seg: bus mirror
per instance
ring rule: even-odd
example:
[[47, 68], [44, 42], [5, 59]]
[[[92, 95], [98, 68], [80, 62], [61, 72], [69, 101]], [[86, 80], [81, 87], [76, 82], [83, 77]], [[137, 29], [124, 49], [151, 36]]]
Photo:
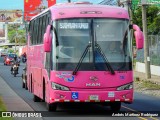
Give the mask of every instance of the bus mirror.
[[135, 30], [134, 33], [135, 38], [136, 42], [136, 48], [138, 49], [142, 49], [144, 44], [144, 38], [143, 33], [137, 25], [133, 25], [133, 29]]
[[44, 44], [44, 51], [46, 52], [50, 52], [51, 50], [51, 39], [52, 41], [51, 32], [51, 25], [48, 25], [46, 31], [44, 35], [44, 40], [43, 38]]

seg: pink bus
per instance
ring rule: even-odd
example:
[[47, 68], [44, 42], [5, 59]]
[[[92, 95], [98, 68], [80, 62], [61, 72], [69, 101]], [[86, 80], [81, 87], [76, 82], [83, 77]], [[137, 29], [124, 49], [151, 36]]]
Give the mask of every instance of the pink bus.
[[46, 102], [48, 111], [56, 111], [57, 105], [66, 102], [78, 102], [99, 103], [103, 105], [109, 105], [114, 112], [120, 110], [122, 102], [127, 103], [133, 103], [133, 69], [132, 65], [133, 61], [131, 31], [133, 28], [137, 49], [143, 48], [143, 35], [140, 29], [137, 25], [130, 25], [130, 21], [128, 13], [125, 9], [119, 7], [102, 5], [94, 5], [86, 3], [85, 4], [67, 3], [68, 4], [55, 5], [49, 8], [40, 14], [31, 19], [29, 26], [28, 39], [27, 69], [27, 84], [29, 91], [33, 93], [35, 102], [42, 101]]

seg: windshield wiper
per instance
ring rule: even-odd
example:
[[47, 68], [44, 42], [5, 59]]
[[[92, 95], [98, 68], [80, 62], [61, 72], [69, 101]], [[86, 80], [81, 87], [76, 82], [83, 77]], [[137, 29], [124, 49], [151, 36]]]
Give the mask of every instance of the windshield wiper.
[[76, 75], [77, 72], [82, 62], [86, 55], [88, 51], [91, 46], [90, 43], [86, 48], [81, 57], [77, 65], [72, 74], [75, 75]]
[[98, 43], [97, 42], [95, 46], [97, 47], [98, 51], [102, 57], [105, 62], [105, 66], [106, 65], [108, 69], [111, 73], [112, 74], [114, 75], [115, 73], [113, 69], [107, 59], [104, 53]]

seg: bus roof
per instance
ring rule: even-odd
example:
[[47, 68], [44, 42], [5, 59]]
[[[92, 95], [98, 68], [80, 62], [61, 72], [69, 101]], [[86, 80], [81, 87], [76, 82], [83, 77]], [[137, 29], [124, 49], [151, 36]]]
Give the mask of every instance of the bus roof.
[[54, 21], [54, 19], [71, 18], [76, 18], [93, 17], [114, 18], [124, 18], [129, 19], [128, 11], [123, 8], [112, 6], [102, 5], [98, 5], [86, 4], [88, 5], [82, 4], [72, 4], [70, 5], [62, 5], [52, 6], [50, 9], [52, 14], [52, 18]]
[[33, 19], [38, 16], [44, 13], [49, 10], [51, 11], [52, 20], [68, 18], [99, 18], [120, 18], [129, 19], [128, 11], [126, 9], [119, 7], [115, 6], [101, 5], [85, 4], [71, 4], [65, 3], [67, 4], [58, 4], [54, 5], [51, 7], [47, 9], [38, 15], [32, 18]]

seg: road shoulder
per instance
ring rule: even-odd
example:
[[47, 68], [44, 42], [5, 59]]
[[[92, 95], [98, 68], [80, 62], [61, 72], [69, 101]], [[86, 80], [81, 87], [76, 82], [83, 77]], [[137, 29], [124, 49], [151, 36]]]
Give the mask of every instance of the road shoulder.
[[7, 108], [7, 111], [34, 111], [28, 104], [13, 91], [3, 79], [0, 75], [0, 96], [2, 96], [3, 101]]

